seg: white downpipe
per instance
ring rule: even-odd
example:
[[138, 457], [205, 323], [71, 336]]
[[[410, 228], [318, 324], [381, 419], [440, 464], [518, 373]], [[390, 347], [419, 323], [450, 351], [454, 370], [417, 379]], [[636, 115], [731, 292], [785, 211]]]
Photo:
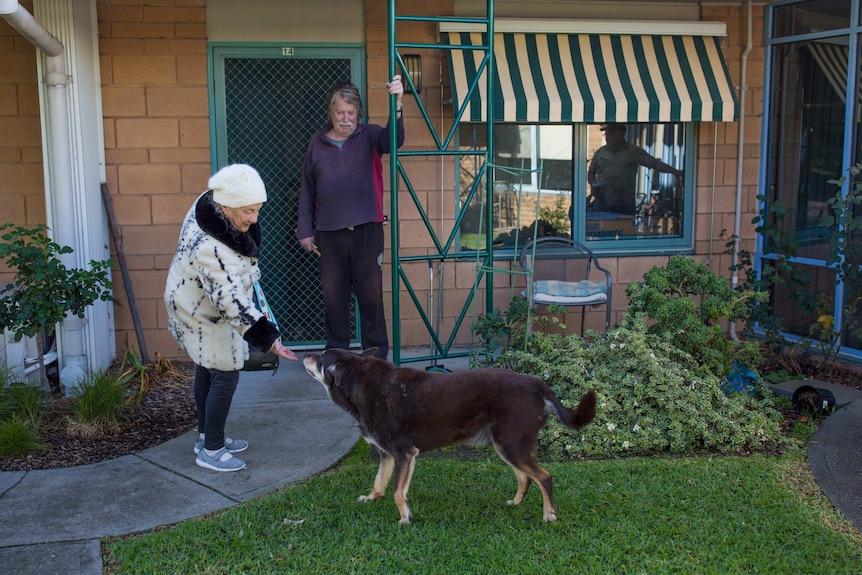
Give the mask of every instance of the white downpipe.
[[[739, 275], [736, 267], [739, 260], [738, 255], [740, 243], [739, 237], [741, 226], [743, 168], [746, 100], [747, 84], [746, 77], [748, 56], [752, 49], [752, 0], [747, 0], [746, 5], [746, 46], [741, 55], [740, 84], [738, 136], [736, 191], [736, 199], [734, 219], [734, 248], [732, 256], [733, 269], [731, 280], [731, 286], [734, 290], [739, 284]], [[738, 337], [736, 333], [735, 322], [731, 322], [729, 328], [729, 335], [733, 340], [738, 341]]]
[[17, 0], [0, 0], [0, 14], [12, 27], [49, 56], [58, 56], [64, 52], [64, 45], [46, 29], [25, 9], [21, 6]]
[[[44, 82], [46, 90], [51, 178], [51, 182], [54, 211], [53, 216], [55, 241], [61, 245], [72, 247], [73, 253], [62, 256], [65, 265], [71, 269], [80, 267], [79, 254], [83, 253], [79, 240], [77, 221], [79, 216], [74, 183], [76, 179], [73, 166], [68, 86], [70, 82], [64, 55], [46, 58], [46, 71]], [[85, 318], [67, 316], [61, 325], [59, 349], [62, 353], [60, 380], [67, 393], [77, 387], [87, 372], [88, 364], [85, 348], [84, 328], [88, 322]]]
[[[71, 81], [66, 61], [64, 45], [16, 1], [0, 0], [0, 15], [15, 29], [45, 53], [45, 74], [43, 80], [46, 91], [46, 119], [48, 139], [47, 145], [48, 171], [50, 176], [46, 181], [46, 206], [54, 205], [52, 233], [53, 238], [58, 244], [71, 247], [74, 252], [60, 257], [65, 266], [72, 268], [79, 267], [76, 254], [80, 253], [77, 229], [77, 213], [74, 189], [75, 176], [73, 166], [68, 87]], [[62, 322], [58, 347], [63, 352], [60, 379], [68, 390], [75, 386], [84, 374], [88, 364], [85, 349], [83, 328], [87, 321], [73, 317]]]

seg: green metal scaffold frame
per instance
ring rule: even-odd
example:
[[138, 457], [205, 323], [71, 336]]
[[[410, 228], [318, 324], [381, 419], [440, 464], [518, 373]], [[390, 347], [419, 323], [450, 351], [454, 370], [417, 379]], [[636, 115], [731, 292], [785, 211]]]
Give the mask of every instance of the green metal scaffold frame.
[[[427, 356], [410, 357], [410, 362], [433, 361], [450, 357], [464, 357], [469, 355], [469, 351], [452, 352], [452, 348], [457, 334], [473, 303], [478, 286], [485, 280], [486, 309], [493, 309], [493, 187], [490, 176], [493, 141], [494, 98], [487, 98], [486, 135], [487, 142], [484, 150], [465, 150], [451, 149], [467, 104], [477, 88], [484, 71], [487, 85], [487, 94], [493, 94], [494, 78], [494, 1], [487, 0], [486, 17], [479, 18], [400, 15], [396, 13], [396, 0], [388, 0], [388, 34], [389, 78], [400, 71], [406, 86], [415, 97], [416, 104], [434, 141], [434, 149], [401, 151], [396, 149], [396, 96], [390, 96], [390, 188], [391, 192], [390, 217], [392, 280], [393, 363], [401, 365], [401, 317], [400, 295], [403, 284], [430, 335], [432, 345]], [[442, 241], [435, 232], [424, 207], [419, 199], [402, 162], [405, 157], [450, 157], [456, 160], [465, 155], [474, 156], [481, 160], [481, 166], [470, 189], [465, 203], [469, 204], [479, 192], [485, 194], [482, 205], [485, 228], [485, 248], [474, 254], [452, 251], [465, 210], [457, 216], [451, 233]], [[482, 51], [483, 57], [475, 78], [454, 117], [452, 126], [442, 140], [434, 126], [423, 103], [418, 96], [408, 75], [400, 52], [402, 48], [421, 49]], [[464, 260], [466, 256], [480, 260], [475, 281], [449, 337], [443, 342], [436, 331], [433, 321], [425, 311], [402, 265], [407, 262], [426, 261], [431, 265], [436, 261]], [[396, 37], [397, 22], [453, 22], [485, 25], [487, 33], [487, 44], [482, 46], [469, 46], [433, 43], [399, 42]], [[404, 256], [400, 253], [399, 194], [402, 181], [417, 209], [433, 241], [435, 253], [427, 255]]]

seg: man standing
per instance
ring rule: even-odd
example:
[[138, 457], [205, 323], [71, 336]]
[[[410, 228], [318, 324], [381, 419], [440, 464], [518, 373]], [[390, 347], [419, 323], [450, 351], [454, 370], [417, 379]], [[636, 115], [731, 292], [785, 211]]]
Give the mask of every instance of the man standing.
[[[329, 124], [312, 137], [303, 167], [303, 181], [298, 204], [297, 239], [305, 249], [319, 254], [319, 267], [325, 307], [326, 348], [348, 348], [351, 340], [350, 309], [351, 291], [355, 294], [359, 308], [362, 348], [378, 347], [377, 357], [387, 359], [389, 344], [384, 312], [382, 277], [384, 234], [382, 155], [390, 152], [389, 126], [359, 124], [365, 113], [358, 88], [350, 83], [341, 83], [330, 89], [326, 100]], [[397, 96], [397, 146], [401, 146], [405, 140], [402, 107], [403, 86], [397, 74], [387, 85], [389, 93]]]

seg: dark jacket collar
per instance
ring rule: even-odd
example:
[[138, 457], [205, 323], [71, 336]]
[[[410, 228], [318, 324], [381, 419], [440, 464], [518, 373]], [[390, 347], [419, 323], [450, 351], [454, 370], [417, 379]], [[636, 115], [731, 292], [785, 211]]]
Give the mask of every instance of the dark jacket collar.
[[213, 192], [209, 190], [198, 199], [195, 209], [196, 221], [203, 231], [239, 254], [248, 257], [259, 257], [259, 247], [261, 243], [262, 236], [259, 224], [255, 223], [250, 228], [248, 232], [242, 232], [233, 227], [222, 214], [218, 212], [212, 200]]

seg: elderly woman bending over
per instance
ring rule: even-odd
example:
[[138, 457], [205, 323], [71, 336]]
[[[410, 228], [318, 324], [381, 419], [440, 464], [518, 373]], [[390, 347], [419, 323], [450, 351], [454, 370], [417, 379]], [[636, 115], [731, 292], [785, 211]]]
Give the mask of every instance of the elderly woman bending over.
[[168, 314], [170, 332], [195, 364], [194, 392], [199, 436], [195, 442], [196, 464], [201, 467], [221, 472], [238, 471], [247, 465], [234, 454], [248, 449], [248, 441], [225, 436], [225, 424], [242, 367], [249, 356], [249, 345], [264, 351], [270, 351], [287, 360], [296, 360], [296, 355], [281, 344], [279, 331], [256, 306], [254, 299], [254, 283], [262, 277], [258, 262], [261, 237], [258, 215], [267, 198], [264, 184], [257, 171], [248, 165], [237, 164], [225, 167], [210, 178], [207, 191], [199, 196], [187, 214], [181, 229], [177, 252], [169, 269], [164, 296]]

